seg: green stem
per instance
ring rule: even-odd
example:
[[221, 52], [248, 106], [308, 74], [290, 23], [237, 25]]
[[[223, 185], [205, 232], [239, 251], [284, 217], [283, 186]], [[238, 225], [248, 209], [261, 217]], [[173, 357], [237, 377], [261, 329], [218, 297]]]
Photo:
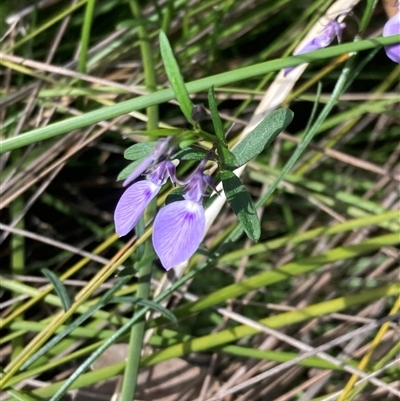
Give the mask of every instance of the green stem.
[[[116, 104], [87, 112], [82, 115], [73, 117], [42, 127], [31, 130], [21, 135], [8, 138], [3, 140], [0, 147], [0, 154], [18, 148], [63, 134], [71, 131], [107, 120], [135, 111], [174, 99], [174, 94], [171, 88], [133, 98]], [[189, 94], [207, 90], [212, 86], [218, 87], [269, 73], [284, 68], [318, 60], [334, 57], [345, 53], [366, 50], [399, 42], [400, 34], [387, 37], [383, 37], [338, 45], [315, 51], [305, 55], [303, 54], [286, 58], [269, 61], [206, 77], [186, 84], [187, 89]]]
[[[132, 326], [130, 334], [130, 347], [125, 369], [120, 401], [132, 401], [135, 397], [137, 382], [137, 378], [139, 373], [145, 328], [145, 316], [144, 316]], [[138, 32], [142, 57], [146, 88], [151, 92], [156, 91], [156, 79], [154, 61], [148, 34], [144, 24], [138, 26]], [[142, 299], [149, 299], [150, 290], [152, 267], [151, 262], [144, 265], [139, 271], [139, 277], [138, 288], [136, 296]], [[147, 125], [147, 130], [153, 130], [158, 128], [159, 117], [158, 112], [158, 105], [147, 106], [147, 114], [148, 118]], [[139, 5], [136, 0], [130, 0], [129, 4], [134, 17], [140, 21], [142, 17]], [[148, 254], [152, 252], [151, 244], [147, 241], [142, 259], [146, 258]], [[137, 226], [137, 231], [143, 231], [146, 225], [142, 224]], [[135, 309], [134, 315], [142, 307], [138, 306]], [[148, 210], [152, 209], [152, 205], [150, 205]], [[141, 236], [140, 232], [136, 235]]]
[[171, 20], [173, 16], [174, 8], [174, 2], [171, 0], [167, 0], [167, 2], [165, 6], [164, 7], [165, 11], [162, 22], [161, 29], [164, 32], [168, 35], [170, 29], [171, 21]]
[[89, 45], [91, 28], [93, 20], [95, 5], [96, 0], [88, 0], [86, 7], [82, 29], [81, 34], [80, 54], [79, 55], [78, 71], [82, 73], [86, 73], [87, 69], [87, 56]]
[[[23, 275], [24, 273], [25, 257], [24, 253], [25, 241], [24, 237], [16, 234], [12, 234], [11, 239], [11, 269], [13, 274], [18, 275]], [[23, 209], [24, 205], [24, 201], [22, 195], [13, 201], [10, 206], [10, 210], [11, 220], [13, 220], [20, 214]], [[12, 342], [12, 359], [20, 353], [24, 347], [23, 338], [19, 337], [20, 338], [15, 338]], [[13, 154], [13, 159], [17, 162], [20, 156], [20, 152], [18, 151]], [[18, 228], [24, 229], [24, 220], [23, 219], [15, 226]], [[23, 320], [23, 315], [22, 315], [18, 317], [17, 316], [16, 321]], [[16, 296], [20, 294], [16, 293], [12, 294]], [[15, 308], [19, 306], [19, 304], [15, 304]]]
[[[130, 336], [130, 347], [125, 369], [122, 389], [120, 401], [133, 401], [136, 390], [137, 380], [140, 367], [141, 353], [143, 340], [145, 329], [145, 317], [143, 316], [139, 321], [132, 326]], [[152, 268], [152, 263], [148, 263], [142, 267], [139, 273], [139, 279], [138, 288], [136, 296], [142, 299], [148, 299], [150, 291], [150, 283]], [[135, 309], [134, 315], [138, 310], [144, 308], [138, 305]], [[148, 241], [146, 247], [150, 246]]]
[[[16, 234], [11, 234], [11, 256], [10, 260], [12, 273], [16, 275], [24, 275], [25, 257], [24, 250], [25, 252], [25, 239], [23, 236]], [[21, 195], [14, 200], [10, 205], [10, 220], [13, 221], [23, 212], [24, 206], [24, 195]], [[23, 337], [13, 339], [12, 344], [11, 359], [13, 359], [20, 354], [24, 347], [24, 341]], [[10, 158], [12, 165], [19, 165], [21, 158], [23, 152], [19, 149], [12, 153]], [[37, 21], [37, 9], [35, 6], [32, 15], [31, 23], [32, 29], [35, 29]], [[27, 57], [31, 54], [33, 43], [33, 41], [27, 44], [24, 49], [25, 56]], [[18, 87], [22, 87], [24, 83], [24, 77], [20, 75], [17, 77]], [[16, 225], [15, 227], [21, 229], [25, 228], [24, 218], [22, 218]], [[20, 321], [24, 319], [24, 315], [22, 314], [16, 318], [15, 321]], [[20, 305], [20, 303], [16, 303], [13, 308], [17, 309]], [[18, 296], [18, 293], [13, 292], [11, 296]], [[18, 130], [19, 123], [15, 127]]]
[[[153, 55], [153, 51], [150, 42], [148, 33], [144, 24], [140, 24], [138, 27], [138, 33], [143, 64], [145, 84], [147, 89], [151, 92], [155, 92], [157, 87]], [[148, 117], [147, 128], [149, 130], [158, 128], [158, 123], [159, 119], [158, 112], [158, 105], [153, 105], [146, 108]], [[143, 20], [138, 2], [135, 0], [130, 0], [129, 3], [131, 10], [134, 16], [139, 21]]]
[[[125, 369], [120, 401], [133, 401], [135, 395], [140, 365], [146, 321], [145, 320], [145, 315], [144, 315], [134, 323], [131, 328], [129, 343], [129, 351]], [[137, 292], [136, 297], [140, 299], [148, 299], [150, 294], [152, 267], [152, 261], [142, 266], [139, 271]], [[154, 216], [157, 206], [154, 199], [149, 205], [145, 216], [141, 218], [135, 229], [138, 237], [141, 237], [145, 231], [145, 222], [148, 216]], [[146, 260], [149, 254], [153, 254], [153, 247], [148, 239], [142, 246], [138, 248], [136, 255], [137, 259]], [[138, 305], [134, 310], [133, 318], [140, 312], [142, 306]]]
[[372, 17], [373, 12], [377, 4], [378, 0], [367, 0], [366, 10], [365, 11], [361, 20], [359, 30], [360, 28], [360, 32], [364, 33], [365, 30], [369, 24], [370, 21]]

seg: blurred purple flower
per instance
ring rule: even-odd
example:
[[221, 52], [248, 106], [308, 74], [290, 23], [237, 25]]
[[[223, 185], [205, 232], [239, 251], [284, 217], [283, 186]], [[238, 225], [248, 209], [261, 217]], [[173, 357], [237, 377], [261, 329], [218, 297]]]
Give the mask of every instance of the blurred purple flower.
[[207, 159], [206, 157], [186, 182], [184, 194], [184, 200], [176, 201], [167, 205], [160, 210], [155, 219], [153, 227], [153, 234], [152, 239], [154, 249], [158, 256], [163, 266], [167, 271], [190, 258], [197, 250], [203, 238], [206, 224], [205, 213], [202, 203], [202, 199], [206, 194], [206, 190], [208, 186], [215, 188], [209, 175], [204, 174], [204, 166]]
[[[323, 31], [309, 42], [301, 49], [294, 52], [293, 55], [298, 55], [303, 54], [324, 48], [328, 46], [334, 40], [335, 36], [340, 44], [341, 43], [342, 31], [346, 25], [343, 23], [339, 23], [336, 19], [329, 22], [325, 27]], [[284, 69], [284, 76], [285, 76], [296, 67], [289, 67]]]
[[[383, 36], [385, 37], [395, 35], [400, 35], [400, 8], [398, 13], [388, 20], [383, 29]], [[399, 43], [390, 45], [384, 47], [386, 53], [389, 58], [396, 63], [400, 63], [400, 40]]]
[[[117, 235], [122, 236], [128, 234], [134, 228], [150, 202], [158, 193], [169, 177], [173, 182], [175, 179], [175, 165], [168, 159], [157, 164], [149, 170], [146, 175], [146, 179], [132, 184], [122, 195], [117, 204], [114, 215], [114, 219]], [[135, 175], [137, 171], [134, 171], [131, 176]], [[139, 175], [148, 167], [147, 166]], [[139, 168], [143, 168], [140, 164]]]

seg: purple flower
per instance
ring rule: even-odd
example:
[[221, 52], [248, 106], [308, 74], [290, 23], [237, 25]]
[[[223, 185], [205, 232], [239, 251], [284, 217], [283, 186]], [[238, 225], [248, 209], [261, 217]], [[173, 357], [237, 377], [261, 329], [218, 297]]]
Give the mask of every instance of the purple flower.
[[[400, 9], [399, 12], [387, 21], [388, 22], [384, 25], [383, 32], [384, 37], [400, 34]], [[399, 43], [386, 46], [384, 48], [387, 55], [391, 60], [397, 63], [400, 63], [400, 41]]]
[[173, 183], [184, 186], [183, 200], [173, 202], [160, 209], [154, 221], [152, 238], [154, 248], [164, 268], [168, 271], [174, 266], [187, 260], [196, 252], [203, 238], [206, 224], [205, 213], [202, 203], [208, 186], [216, 190], [210, 176], [204, 173], [204, 167], [210, 155], [205, 157], [194, 172], [187, 180], [182, 182], [177, 179], [174, 164], [169, 158], [172, 150], [169, 146], [170, 137], [158, 142], [152, 153], [140, 163], [123, 184], [127, 185], [145, 172], [146, 179], [134, 183], [123, 193], [116, 207], [114, 218], [116, 231], [119, 236], [126, 235], [134, 228], [150, 202], [158, 193], [169, 177]]
[[[323, 31], [309, 42], [302, 48], [294, 52], [293, 55], [298, 55], [303, 54], [324, 48], [331, 44], [335, 36], [340, 44], [342, 36], [342, 31], [346, 25], [344, 23], [340, 23], [336, 20], [331, 20], [326, 26]], [[284, 69], [284, 76], [285, 76], [296, 67], [289, 67]]]
[[214, 187], [210, 176], [206, 175], [203, 171], [207, 157], [200, 164], [196, 170], [189, 178], [186, 183], [184, 195], [184, 200], [174, 202], [167, 205], [159, 211], [154, 221], [152, 241], [154, 249], [160, 260], [162, 265], [167, 271], [190, 258], [197, 250], [204, 236], [206, 222], [204, 209], [202, 205], [202, 199], [206, 194], [207, 186]]
[[[167, 160], [159, 163], [152, 167], [146, 175], [146, 179], [135, 183], [128, 188], [122, 195], [117, 204], [114, 216], [116, 231], [119, 236], [123, 236], [129, 233], [134, 228], [150, 202], [158, 193], [169, 177], [174, 181], [175, 173], [175, 166], [171, 161]], [[131, 175], [132, 176], [136, 175], [136, 171], [134, 171]], [[138, 166], [142, 169], [141, 165]]]

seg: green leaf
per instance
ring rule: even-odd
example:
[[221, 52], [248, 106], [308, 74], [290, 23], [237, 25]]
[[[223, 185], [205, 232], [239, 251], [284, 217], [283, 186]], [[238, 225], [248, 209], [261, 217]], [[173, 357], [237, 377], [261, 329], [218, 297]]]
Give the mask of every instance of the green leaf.
[[220, 116], [218, 112], [217, 104], [215, 98], [214, 87], [211, 87], [208, 92], [208, 99], [209, 107], [215, 132], [217, 138], [221, 144], [226, 145], [226, 141], [222, 122]]
[[181, 109], [184, 115], [189, 122], [193, 125], [194, 123], [192, 116], [193, 104], [190, 98], [183, 79], [177, 62], [175, 58], [171, 47], [168, 39], [164, 32], [160, 31], [159, 39], [160, 41], [160, 49], [165, 69], [173, 91], [175, 95]]
[[251, 240], [256, 241], [260, 238], [261, 232], [260, 224], [252, 198], [239, 178], [231, 171], [227, 170], [221, 172], [221, 179], [227, 200], [233, 210], [237, 216], [239, 221], [243, 227], [244, 231]]
[[82, 324], [96, 312], [103, 307], [106, 303], [110, 301], [111, 297], [129, 281], [131, 277], [126, 277], [120, 279], [115, 283], [113, 287], [108, 290], [100, 299], [96, 304], [91, 306], [88, 310], [78, 317], [67, 326], [59, 333], [50, 340], [32, 355], [30, 357], [21, 367], [21, 370], [25, 370], [42, 356], [44, 355], [64, 338], [78, 327], [82, 326]]
[[146, 254], [142, 257], [140, 261], [136, 262], [133, 267], [134, 270], [139, 271], [143, 266], [147, 264], [152, 263], [158, 259], [158, 257], [155, 253], [153, 249], [150, 250], [152, 251], [147, 251], [147, 256]]
[[135, 28], [139, 26], [143, 26], [151, 24], [151, 21], [147, 18], [138, 18], [136, 17], [135, 19], [131, 19], [122, 21], [120, 22], [116, 25], [116, 29]]
[[125, 180], [132, 172], [144, 159], [145, 158], [141, 158], [141, 159], [136, 160], [126, 166], [119, 174], [117, 178], [117, 181]]
[[266, 147], [270, 145], [280, 132], [288, 126], [292, 120], [294, 114], [291, 110], [282, 108], [274, 111], [265, 117], [237, 146], [232, 149], [232, 152], [236, 158], [237, 164], [229, 167], [235, 168], [244, 165], [263, 151]]
[[14, 389], [11, 389], [6, 392], [13, 397], [12, 399], [16, 401], [37, 401], [37, 398], [33, 398], [29, 396], [28, 395]]
[[198, 161], [203, 160], [206, 154], [204, 151], [195, 149], [193, 148], [186, 148], [181, 150], [176, 153], [171, 157], [172, 159], [187, 160], [194, 160]]
[[165, 316], [165, 317], [174, 322], [177, 322], [177, 319], [173, 313], [158, 303], [147, 299], [142, 299], [132, 296], [120, 296], [122, 297], [117, 297], [111, 300], [110, 302], [115, 303], [130, 303], [148, 307], [157, 311]]
[[143, 136], [148, 137], [163, 137], [177, 135], [181, 133], [183, 129], [179, 128], [158, 128], [154, 129], [138, 130], [133, 130], [129, 135], [134, 134]]
[[224, 167], [225, 166], [234, 166], [237, 162], [235, 157], [233, 153], [226, 147], [222, 144], [221, 144], [217, 146], [218, 154], [222, 161]]
[[179, 187], [174, 189], [167, 195], [165, 202], [166, 206], [167, 205], [174, 202], [184, 200], [183, 196], [184, 190], [184, 188], [183, 187]]
[[68, 294], [64, 285], [59, 279], [56, 274], [49, 270], [45, 268], [44, 268], [40, 270], [42, 271], [42, 273], [50, 280], [53, 286], [56, 293], [60, 299], [64, 310], [66, 313], [71, 306], [71, 300]]
[[189, 137], [189, 138], [184, 139], [180, 141], [179, 146], [180, 149], [185, 149], [191, 146], [197, 142], [197, 139], [193, 137]]
[[136, 275], [137, 274], [137, 270], [134, 266], [130, 265], [123, 268], [123, 269], [118, 271], [116, 274], [117, 277], [131, 277]]
[[157, 141], [152, 141], [148, 142], [138, 143], [127, 148], [124, 153], [124, 157], [128, 160], [134, 160], [143, 159], [149, 155], [154, 149], [157, 143]]

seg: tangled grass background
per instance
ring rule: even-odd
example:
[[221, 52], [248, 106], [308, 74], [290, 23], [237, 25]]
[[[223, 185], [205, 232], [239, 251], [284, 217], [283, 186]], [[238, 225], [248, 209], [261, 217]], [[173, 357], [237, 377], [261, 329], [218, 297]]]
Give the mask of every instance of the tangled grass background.
[[[2, 24], [1, 149], [1, 400], [128, 400], [177, 401], [396, 400], [399, 396], [399, 208], [400, 156], [399, 65], [386, 57], [383, 46], [394, 39], [382, 38], [382, 27], [398, 10], [394, 1], [191, 0], [141, 1], [134, 0], [7, 1], [0, 4]], [[207, 90], [213, 86], [229, 148], [238, 143], [269, 113], [280, 106], [294, 111], [294, 120], [266, 150], [237, 172], [253, 199], [261, 225], [261, 239], [255, 244], [244, 235], [224, 197], [215, 197], [206, 210], [207, 232], [199, 252], [186, 263], [166, 273], [154, 258], [146, 259], [151, 231], [143, 223], [135, 235], [117, 238], [112, 215], [123, 188], [115, 179], [128, 163], [122, 156], [129, 146], [163, 137], [167, 127], [190, 137], [191, 128], [177, 104], [159, 50], [159, 30], [165, 31], [194, 104], [207, 104]], [[308, 55], [289, 56], [338, 16], [346, 21], [342, 42]], [[166, 188], [144, 218], [148, 224], [171, 187]], [[190, 162], [177, 167], [183, 177], [194, 170]], [[211, 118], [202, 121], [202, 130], [212, 133]], [[284, 77], [281, 69], [302, 64]]]

